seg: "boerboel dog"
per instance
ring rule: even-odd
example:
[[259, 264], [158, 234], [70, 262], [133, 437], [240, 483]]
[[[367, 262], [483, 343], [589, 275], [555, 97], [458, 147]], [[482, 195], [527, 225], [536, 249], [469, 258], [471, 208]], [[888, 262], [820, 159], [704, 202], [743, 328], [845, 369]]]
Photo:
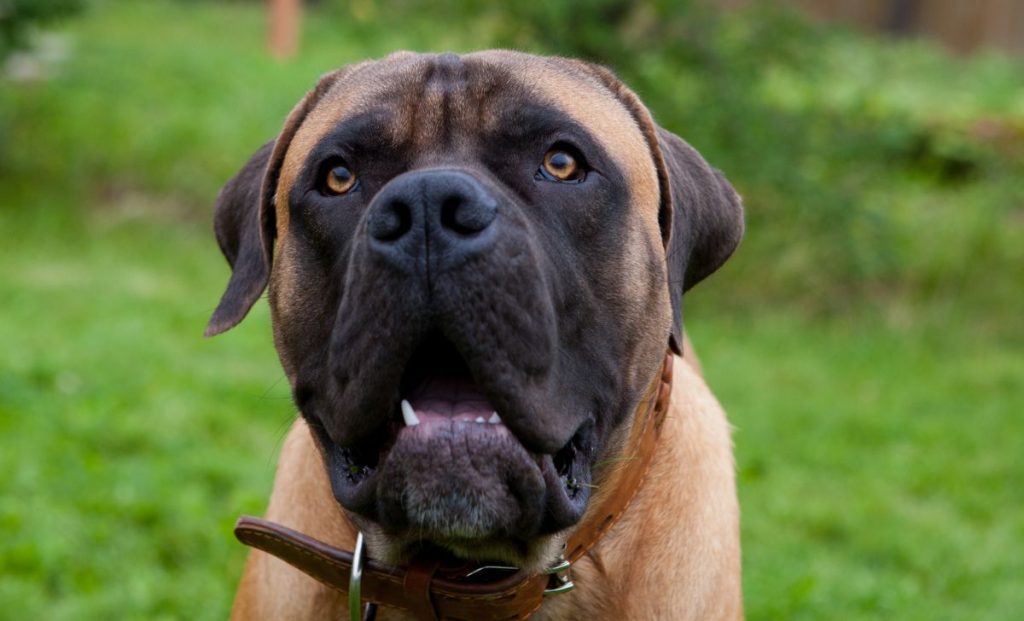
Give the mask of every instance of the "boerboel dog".
[[[290, 113], [279, 136], [259, 150], [219, 194], [215, 216], [216, 237], [234, 272], [206, 332], [215, 335], [236, 325], [267, 288], [276, 347], [300, 414], [284, 443], [266, 519], [296, 531], [288, 539], [250, 525], [248, 542], [275, 553], [251, 552], [234, 605], [233, 619], [340, 619], [352, 612], [382, 619], [734, 619], [742, 616], [738, 514], [729, 426], [683, 340], [682, 294], [724, 264], [744, 232], [741, 201], [729, 183], [683, 140], [656, 125], [640, 100], [607, 69], [581, 61], [490, 50], [467, 55], [402, 53], [345, 67], [323, 77]], [[359, 532], [365, 537], [363, 588], [349, 582]]]

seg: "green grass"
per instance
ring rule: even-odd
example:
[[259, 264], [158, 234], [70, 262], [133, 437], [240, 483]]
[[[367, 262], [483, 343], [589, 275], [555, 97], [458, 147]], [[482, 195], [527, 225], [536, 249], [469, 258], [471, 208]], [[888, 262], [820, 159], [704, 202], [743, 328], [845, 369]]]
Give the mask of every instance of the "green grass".
[[[400, 48], [463, 49], [489, 44], [496, 25], [490, 20], [446, 35], [420, 12], [398, 20], [371, 2], [347, 20], [336, 11], [308, 21], [304, 54], [289, 64], [263, 55], [260, 5], [188, 3], [102, 3], [66, 27], [74, 55], [48, 81], [0, 87], [0, 472], [0, 619], [218, 619], [226, 616], [246, 551], [229, 533], [236, 515], [264, 510], [278, 449], [294, 411], [272, 347], [265, 303], [237, 329], [210, 341], [199, 336], [229, 274], [208, 227], [215, 190], [258, 145], [275, 133], [287, 111], [319, 74], [338, 64]], [[895, 256], [864, 264], [868, 295], [837, 295], [836, 275], [800, 254], [819, 214], [789, 213], [763, 180], [737, 179], [738, 185], [761, 189], [747, 198], [758, 225], [734, 263], [692, 293], [686, 317], [710, 382], [734, 423], [743, 519], [745, 596], [750, 619], [1014, 619], [1024, 608], [1024, 450], [1024, 322], [1020, 321], [1024, 203], [1012, 149], [999, 161], [984, 159], [977, 177], [951, 184], [912, 167], [849, 194], [851, 204], [888, 219], [885, 238]], [[999, 116], [1002, 128], [1021, 123], [1021, 91], [1006, 77], [921, 119], [924, 106], [894, 89], [923, 75], [919, 93], [938, 98], [935, 52], [913, 52], [909, 69], [877, 75], [865, 68], [852, 72], [851, 82], [881, 80], [887, 93], [868, 102], [869, 115], [904, 115], [910, 128], [936, 123], [956, 135], [975, 118]], [[837, 109], [853, 115], [858, 105], [834, 77], [819, 93], [786, 73], [770, 74], [766, 104], [790, 111]], [[968, 67], [978, 79], [956, 78], [963, 91], [1004, 73], [1007, 61], [979, 59]], [[895, 62], [890, 48], [841, 35], [829, 53], [851, 46], [882, 63]], [[874, 234], [852, 231], [855, 251], [872, 257]], [[760, 286], [779, 272], [790, 289]], [[822, 169], [842, 165], [823, 153]]]
[[215, 248], [198, 232], [135, 203], [140, 215], [71, 219], [27, 230], [25, 220], [0, 226], [7, 243], [0, 264], [0, 343], [0, 436], [4, 437], [0, 468], [6, 475], [0, 487], [0, 519], [5, 537], [0, 546], [0, 615], [10, 619], [155, 618], [224, 618], [243, 555], [229, 533], [235, 513], [261, 511], [269, 490], [274, 450], [293, 412], [270, 343], [265, 308], [259, 308], [250, 324], [218, 341], [202, 340], [200, 333], [227, 270]]
[[844, 321], [804, 322], [774, 313], [739, 319], [707, 316], [700, 309], [698, 292], [691, 325], [709, 380], [735, 424], [744, 538], [745, 591], [751, 618], [1011, 619], [1024, 605], [1019, 579], [1024, 573], [1024, 460], [1020, 448], [1021, 412], [1024, 407], [1024, 360], [1019, 343], [978, 338], [961, 327], [889, 329], [870, 316], [849, 317]]

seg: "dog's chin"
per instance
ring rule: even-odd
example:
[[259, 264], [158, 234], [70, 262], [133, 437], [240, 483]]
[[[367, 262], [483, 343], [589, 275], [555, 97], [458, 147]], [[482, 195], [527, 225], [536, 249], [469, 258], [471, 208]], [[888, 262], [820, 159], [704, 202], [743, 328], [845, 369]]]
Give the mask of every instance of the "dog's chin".
[[[560, 466], [565, 457], [530, 454], [503, 424], [421, 416], [418, 425], [401, 427], [372, 466], [357, 465], [353, 453], [330, 441], [320, 426], [312, 425], [325, 460], [334, 496], [365, 533], [373, 533], [375, 555], [388, 562], [402, 563], [421, 553], [439, 551], [461, 559], [528, 567], [550, 561], [551, 551], [561, 532], [578, 522], [589, 499], [589, 468], [578, 458]], [[565, 453], [580, 454], [570, 446]]]

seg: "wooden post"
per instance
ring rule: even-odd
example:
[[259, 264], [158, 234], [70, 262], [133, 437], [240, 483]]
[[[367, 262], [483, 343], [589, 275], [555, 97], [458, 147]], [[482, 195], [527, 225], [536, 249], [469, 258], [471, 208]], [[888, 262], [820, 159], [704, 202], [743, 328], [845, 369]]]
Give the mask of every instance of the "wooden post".
[[301, 0], [267, 0], [268, 14], [268, 46], [272, 55], [281, 60], [293, 56], [297, 50], [299, 34], [301, 7]]
[[888, 31], [898, 35], [907, 36], [913, 33], [917, 22], [920, 8], [917, 0], [891, 0], [888, 4], [888, 13], [885, 26]]

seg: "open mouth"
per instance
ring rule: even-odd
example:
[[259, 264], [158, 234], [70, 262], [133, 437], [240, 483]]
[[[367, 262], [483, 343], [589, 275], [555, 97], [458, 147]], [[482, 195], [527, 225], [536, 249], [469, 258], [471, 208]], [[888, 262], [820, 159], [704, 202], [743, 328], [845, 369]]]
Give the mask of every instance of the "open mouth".
[[448, 423], [503, 425], [500, 416], [490, 404], [480, 387], [474, 380], [466, 364], [450, 342], [436, 333], [427, 337], [413, 354], [401, 380], [399, 409], [404, 427], [427, 426]]
[[497, 410], [454, 345], [437, 331], [425, 336], [407, 361], [390, 414], [373, 438], [345, 448], [332, 442], [321, 424], [310, 421], [327, 459], [334, 494], [343, 506], [376, 521], [393, 533], [415, 531], [426, 540], [507, 538], [524, 539], [564, 529], [579, 520], [589, 496], [595, 436], [593, 419], [588, 419], [562, 448], [552, 455], [529, 452], [516, 437], [514, 425], [506, 426], [503, 414], [522, 425], [514, 413]]

